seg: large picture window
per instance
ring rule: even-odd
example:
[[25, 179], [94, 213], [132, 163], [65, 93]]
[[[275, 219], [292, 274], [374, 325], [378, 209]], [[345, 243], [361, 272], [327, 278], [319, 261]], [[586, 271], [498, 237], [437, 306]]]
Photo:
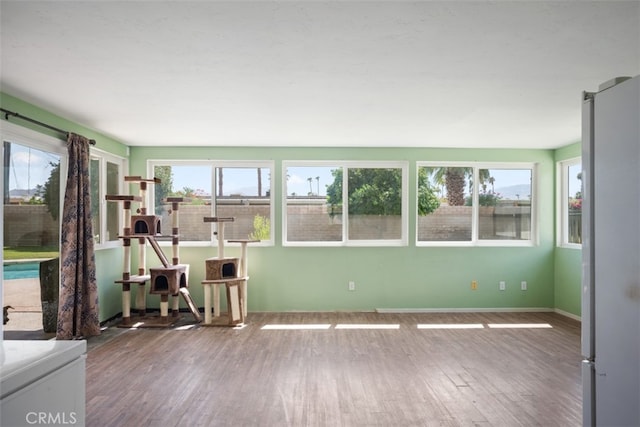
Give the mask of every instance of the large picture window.
[[285, 190], [285, 206], [284, 243], [292, 245], [401, 245], [406, 244], [407, 222], [407, 164], [399, 162], [320, 162], [314, 163], [284, 162]]
[[582, 243], [582, 166], [580, 158], [574, 158], [558, 163], [558, 204], [558, 245], [563, 246], [580, 248]]
[[272, 241], [271, 179], [273, 166], [272, 162], [218, 161], [205, 162], [189, 161], [149, 161], [150, 173], [162, 182], [153, 186], [154, 212], [161, 217], [161, 224], [170, 224], [170, 213], [171, 205], [166, 202], [167, 197], [183, 197], [184, 201], [179, 205], [179, 230], [181, 242], [202, 242], [213, 243], [217, 241], [216, 227], [218, 223], [204, 222], [204, 217], [234, 218], [233, 222], [225, 223], [224, 240], [255, 239], [268, 242]]
[[444, 244], [484, 244], [513, 245], [532, 244], [535, 236], [533, 232], [534, 223], [534, 165], [508, 164], [431, 164], [419, 162], [417, 167], [418, 190], [417, 243], [421, 245]]

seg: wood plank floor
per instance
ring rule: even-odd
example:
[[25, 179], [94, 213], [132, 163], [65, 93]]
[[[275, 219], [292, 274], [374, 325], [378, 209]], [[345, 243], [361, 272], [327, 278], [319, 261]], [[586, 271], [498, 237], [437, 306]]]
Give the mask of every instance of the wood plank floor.
[[[87, 360], [87, 426], [458, 426], [581, 426], [580, 323], [554, 313], [435, 313], [403, 314], [339, 313], [250, 313], [247, 324], [241, 328], [187, 326], [181, 329], [167, 330], [150, 329], [122, 330], [112, 339], [90, 348]], [[493, 324], [548, 324], [552, 327], [496, 328]], [[440, 328], [450, 324], [467, 326], [462, 329]], [[290, 329], [299, 324], [303, 329]]]

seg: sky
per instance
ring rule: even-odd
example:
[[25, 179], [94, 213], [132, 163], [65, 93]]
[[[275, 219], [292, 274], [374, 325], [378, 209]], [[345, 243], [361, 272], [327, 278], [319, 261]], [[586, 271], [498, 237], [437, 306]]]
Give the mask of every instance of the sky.
[[[32, 148], [25, 147], [18, 144], [12, 144], [9, 177], [9, 189], [32, 189], [39, 185], [43, 185], [49, 177], [52, 168], [51, 163], [56, 163], [60, 160], [58, 155]], [[335, 166], [304, 166], [300, 167], [288, 167], [287, 172], [287, 195], [307, 196], [310, 192], [315, 195], [326, 196], [326, 187], [333, 182], [332, 170]], [[211, 194], [210, 166], [191, 166], [173, 166], [174, 182], [174, 190], [181, 190], [186, 187], [196, 190], [203, 194]], [[224, 168], [224, 195], [237, 194], [248, 196], [257, 195], [257, 168]], [[511, 187], [530, 184], [528, 171], [522, 171], [491, 169], [491, 174], [495, 179], [494, 185], [496, 192]], [[572, 169], [569, 177], [570, 183], [570, 193], [573, 197], [580, 188], [580, 182], [577, 178], [577, 174], [580, 170], [579, 166]], [[270, 185], [270, 174], [268, 169], [262, 169], [262, 177], [263, 195]], [[521, 194], [522, 199], [530, 195]]]
[[[293, 167], [287, 168], [287, 194], [290, 195], [294, 194], [301, 196], [307, 195], [310, 191], [315, 195], [326, 196], [326, 187], [335, 181], [331, 173], [331, 169], [336, 169], [336, 167], [324, 167]], [[311, 182], [309, 182], [308, 178], [311, 178]]]
[[51, 163], [57, 164], [60, 158], [58, 155], [32, 148], [25, 147], [17, 144], [11, 144], [11, 155], [9, 169], [9, 190], [20, 189], [33, 189], [38, 185], [44, 185], [48, 179], [53, 167]]
[[[287, 167], [287, 195], [307, 196], [310, 192], [315, 195], [326, 196], [326, 187], [334, 181], [331, 172], [336, 166], [303, 166], [305, 167]], [[491, 169], [491, 175], [495, 178], [494, 187], [496, 192], [502, 193], [505, 198], [514, 198], [526, 199], [530, 198], [530, 179], [531, 175], [529, 170], [509, 170]], [[225, 168], [224, 177], [224, 195], [238, 194], [246, 196], [257, 195], [257, 173], [255, 168]], [[173, 166], [174, 180], [174, 190], [180, 190], [185, 187], [200, 190], [205, 194], [211, 194], [211, 185], [208, 179], [204, 180], [198, 177], [209, 176], [210, 170], [209, 166], [196, 167], [190, 166], [177, 167]], [[262, 179], [263, 187], [266, 190], [269, 180], [269, 174], [265, 168]], [[487, 183], [487, 191], [491, 190], [490, 184]]]
[[[315, 195], [326, 196], [326, 186], [334, 182], [330, 170], [336, 167], [298, 167], [287, 169], [287, 194], [306, 195], [311, 192]], [[210, 178], [211, 168], [207, 166], [173, 166], [173, 190], [178, 191], [187, 188], [199, 191], [203, 194], [211, 194], [211, 185]], [[223, 183], [224, 195], [239, 194], [246, 196], [257, 196], [257, 168], [224, 168]], [[262, 176], [263, 196], [265, 190], [269, 188], [270, 176], [268, 169], [262, 169]], [[311, 186], [307, 178], [312, 178]]]

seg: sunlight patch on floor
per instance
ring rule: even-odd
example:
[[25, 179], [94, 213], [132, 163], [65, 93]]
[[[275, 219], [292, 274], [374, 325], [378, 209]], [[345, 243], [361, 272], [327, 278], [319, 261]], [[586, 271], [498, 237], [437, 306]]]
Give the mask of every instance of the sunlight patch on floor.
[[497, 329], [503, 328], [502, 329], [510, 328], [519, 329], [525, 329], [548, 328], [552, 328], [551, 324], [545, 323], [512, 323], [514, 324], [508, 323], [501, 323], [499, 324], [490, 324], [486, 325], [490, 328]]
[[260, 329], [265, 330], [311, 330], [315, 329], [316, 330], [329, 329], [331, 326], [331, 324], [267, 324]]
[[481, 324], [418, 324], [417, 327], [419, 329], [482, 329], [485, 327]]
[[399, 329], [401, 325], [397, 324], [337, 324], [334, 329]]

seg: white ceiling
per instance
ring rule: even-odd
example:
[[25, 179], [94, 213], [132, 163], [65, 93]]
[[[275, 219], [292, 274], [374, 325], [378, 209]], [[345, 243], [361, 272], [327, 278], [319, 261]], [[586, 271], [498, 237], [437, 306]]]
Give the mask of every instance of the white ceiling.
[[618, 76], [640, 75], [640, 1], [507, 1], [331, 2], [107, 1], [0, 1], [1, 24], [1, 90], [131, 145], [480, 147], [557, 148], [580, 140], [581, 91], [595, 91], [602, 82]]

